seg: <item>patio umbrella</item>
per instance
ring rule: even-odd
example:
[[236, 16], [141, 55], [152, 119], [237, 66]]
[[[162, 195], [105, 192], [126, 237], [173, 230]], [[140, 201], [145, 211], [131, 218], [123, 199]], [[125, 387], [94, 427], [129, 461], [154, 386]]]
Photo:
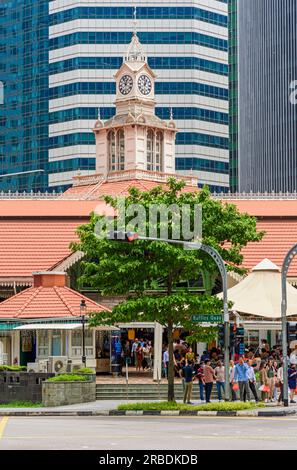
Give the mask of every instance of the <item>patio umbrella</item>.
[[[236, 285], [228, 290], [228, 300], [233, 302], [232, 310], [236, 311], [240, 314], [246, 314], [259, 317], [273, 319], [281, 319], [281, 269], [268, 259], [265, 259], [252, 269], [252, 272]], [[287, 316], [297, 316], [297, 289], [287, 282]], [[217, 296], [222, 299], [222, 293]]]

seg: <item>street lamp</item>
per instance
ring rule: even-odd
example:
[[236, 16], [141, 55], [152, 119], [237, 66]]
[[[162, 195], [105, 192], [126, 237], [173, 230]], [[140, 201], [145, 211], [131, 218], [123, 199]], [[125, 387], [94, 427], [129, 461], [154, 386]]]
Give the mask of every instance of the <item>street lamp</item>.
[[86, 361], [85, 342], [85, 317], [86, 305], [86, 301], [83, 299], [82, 298], [80, 305], [80, 310], [82, 325], [82, 362], [84, 366], [85, 368], [86, 366]]
[[229, 373], [230, 361], [229, 363], [230, 355], [230, 338], [229, 334], [230, 324], [228, 304], [228, 298], [227, 273], [224, 261], [219, 253], [213, 248], [211, 246], [205, 245], [199, 242], [189, 242], [171, 239], [166, 239], [147, 237], [139, 236], [138, 233], [132, 232], [110, 231], [108, 235], [108, 240], [115, 240], [125, 242], [133, 242], [138, 239], [140, 240], [157, 241], [175, 244], [183, 245], [184, 248], [195, 250], [202, 250], [212, 257], [216, 264], [220, 272], [223, 286], [223, 301], [224, 323], [224, 355], [225, 377], [225, 401], [230, 401], [230, 386]]

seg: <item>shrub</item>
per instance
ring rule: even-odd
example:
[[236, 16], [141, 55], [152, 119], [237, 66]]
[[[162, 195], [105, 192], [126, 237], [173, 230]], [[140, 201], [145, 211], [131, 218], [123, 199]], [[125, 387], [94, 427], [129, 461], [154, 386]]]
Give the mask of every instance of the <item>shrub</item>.
[[12, 401], [12, 402], [5, 404], [0, 403], [0, 408], [31, 408], [42, 407], [42, 403], [35, 403], [28, 401]]
[[252, 402], [229, 402], [219, 403], [217, 402], [199, 405], [194, 406], [175, 402], [148, 402], [144, 403], [139, 403], [120, 405], [118, 406], [118, 410], [131, 410], [135, 411], [140, 410], [145, 410], [178, 411], [190, 410], [195, 411], [232, 411], [249, 410], [264, 406], [264, 404], [256, 404]]
[[58, 381], [68, 382], [87, 381], [88, 379], [88, 378], [82, 375], [68, 374], [61, 374], [54, 377], [47, 379], [48, 382], [60, 382]]
[[10, 366], [6, 365], [0, 365], [0, 371], [9, 371], [16, 372], [23, 371], [27, 371], [27, 367], [25, 366], [20, 366], [14, 365]]
[[89, 368], [81, 368], [77, 370], [75, 370], [75, 373], [80, 374], [93, 374], [95, 373], [93, 369]]

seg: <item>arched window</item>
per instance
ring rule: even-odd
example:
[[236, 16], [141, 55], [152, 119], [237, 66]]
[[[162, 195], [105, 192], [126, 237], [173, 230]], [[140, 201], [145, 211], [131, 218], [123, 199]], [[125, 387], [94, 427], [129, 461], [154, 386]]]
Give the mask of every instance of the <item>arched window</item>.
[[153, 130], [149, 129], [147, 132], [147, 170], [152, 171], [154, 170], [154, 134]]
[[159, 131], [159, 132], [156, 133], [156, 137], [155, 154], [155, 171], [162, 171], [163, 165], [163, 133]]
[[108, 151], [109, 167], [109, 171], [119, 171], [125, 169], [125, 137], [124, 130], [120, 130], [116, 133], [115, 131], [110, 131], [108, 134]]
[[125, 135], [123, 130], [120, 130], [117, 135], [117, 139], [118, 159], [118, 170], [124, 170], [125, 168]]
[[162, 171], [163, 167], [163, 132], [159, 131], [155, 132], [150, 128], [147, 132], [147, 170], [154, 171]]
[[110, 131], [108, 134], [108, 155], [109, 167], [109, 171], [116, 171], [116, 150], [115, 133], [114, 131]]

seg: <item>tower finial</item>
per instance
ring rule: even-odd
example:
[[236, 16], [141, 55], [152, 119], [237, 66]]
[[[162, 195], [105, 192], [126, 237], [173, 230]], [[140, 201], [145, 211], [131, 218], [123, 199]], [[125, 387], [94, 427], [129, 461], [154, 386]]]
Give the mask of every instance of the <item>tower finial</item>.
[[173, 120], [173, 109], [171, 106], [170, 111], [170, 120]]
[[101, 111], [99, 106], [98, 109], [98, 120], [101, 120]]
[[134, 9], [133, 18], [134, 16], [133, 25], [134, 23], [133, 33], [135, 37], [137, 34], [137, 8], [135, 5]]

